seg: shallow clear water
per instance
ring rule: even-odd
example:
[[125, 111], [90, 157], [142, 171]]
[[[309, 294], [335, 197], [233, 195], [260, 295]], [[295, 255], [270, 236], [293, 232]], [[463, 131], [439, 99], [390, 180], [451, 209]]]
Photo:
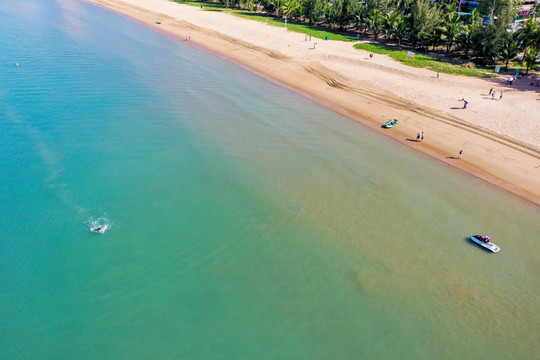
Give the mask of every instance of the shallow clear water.
[[[540, 340], [539, 267], [540, 211], [526, 202], [409, 149], [240, 68], [113, 13], [83, 2], [22, 0], [0, 7], [0, 29], [4, 49], [0, 53], [0, 278], [0, 351], [2, 358], [172, 358], [205, 359], [228, 358], [379, 359], [521, 359], [538, 357]], [[487, 253], [466, 239], [470, 234], [488, 233], [502, 249], [498, 254]], [[111, 227], [103, 235], [89, 232], [88, 223], [101, 217]]]

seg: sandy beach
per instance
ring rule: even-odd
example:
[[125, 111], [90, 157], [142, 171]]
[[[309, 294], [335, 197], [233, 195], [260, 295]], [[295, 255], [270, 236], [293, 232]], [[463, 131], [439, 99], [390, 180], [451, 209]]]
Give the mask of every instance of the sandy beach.
[[[540, 206], [540, 88], [528, 86], [531, 81], [540, 82], [540, 78], [523, 77], [511, 86], [506, 84], [507, 75], [489, 79], [473, 78], [442, 74], [438, 78], [436, 72], [405, 66], [385, 56], [376, 54], [372, 59], [367, 52], [356, 50], [351, 42], [327, 41], [314, 38], [306, 41], [305, 35], [227, 14], [179, 4], [168, 0], [88, 0], [164, 32], [175, 35], [187, 45], [196, 46], [241, 65], [272, 81], [298, 92], [346, 116], [430, 156], [501, 187]], [[401, 123], [392, 129], [382, 129], [380, 125], [396, 117]], [[416, 141], [417, 132], [425, 132], [424, 141]], [[491, 87], [497, 92], [494, 100], [489, 93]], [[462, 98], [469, 102], [464, 110]], [[458, 154], [463, 149], [463, 158], [459, 161]]]

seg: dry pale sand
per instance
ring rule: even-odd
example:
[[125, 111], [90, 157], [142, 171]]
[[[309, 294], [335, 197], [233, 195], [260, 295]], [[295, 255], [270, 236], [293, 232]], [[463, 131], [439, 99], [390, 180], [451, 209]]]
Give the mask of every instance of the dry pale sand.
[[[385, 56], [376, 54], [371, 60], [368, 53], [354, 49], [352, 43], [315, 39], [309, 40], [303, 35], [254, 21], [242, 19], [225, 13], [208, 11], [164, 0], [89, 0], [148, 25], [178, 36], [183, 40], [189, 36], [191, 46], [200, 46], [237, 63], [244, 65], [269, 79], [288, 86], [328, 107], [407, 145], [499, 186], [540, 205], [540, 88], [529, 86], [530, 78], [522, 78], [511, 86], [506, 85], [507, 76], [490, 79], [483, 79], [440, 74], [439, 79], [434, 71], [405, 66]], [[398, 118], [401, 124], [390, 130], [381, 129], [381, 124], [393, 118]], [[416, 143], [416, 133], [425, 132], [425, 141]], [[488, 93], [492, 87], [497, 92], [494, 100]], [[462, 161], [456, 158], [462, 148], [464, 152]], [[469, 102], [467, 109], [463, 109], [463, 98]], [[501, 90], [505, 94], [499, 99]]]

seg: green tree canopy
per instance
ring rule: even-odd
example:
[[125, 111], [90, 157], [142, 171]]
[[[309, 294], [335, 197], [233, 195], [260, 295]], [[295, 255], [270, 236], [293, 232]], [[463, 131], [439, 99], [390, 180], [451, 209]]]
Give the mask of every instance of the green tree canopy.
[[412, 4], [410, 15], [410, 39], [414, 46], [420, 45], [421, 46], [426, 46], [436, 29], [440, 21], [441, 13], [440, 8], [431, 5], [431, 0], [415, 0]]
[[301, 12], [305, 19], [307, 19], [310, 25], [319, 20], [324, 13], [324, 4], [322, 0], [303, 0], [301, 3]]

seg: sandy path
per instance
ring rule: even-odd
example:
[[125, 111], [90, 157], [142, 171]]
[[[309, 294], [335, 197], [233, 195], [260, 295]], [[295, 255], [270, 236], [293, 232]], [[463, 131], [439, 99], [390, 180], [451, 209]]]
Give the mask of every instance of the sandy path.
[[[405, 66], [385, 56], [376, 55], [371, 60], [368, 53], [354, 49], [351, 43], [314, 39], [306, 41], [305, 36], [258, 22], [242, 19], [225, 13], [208, 11], [163, 0], [89, 0], [149, 25], [183, 38], [190, 36], [192, 45], [199, 44], [214, 52], [246, 66], [271, 79], [302, 93], [316, 101], [420, 151], [427, 153], [440, 160], [482, 178], [540, 205], [540, 88], [528, 86], [530, 79], [521, 79], [511, 87], [506, 85], [505, 78], [483, 79], [441, 74], [439, 79], [433, 71]], [[380, 125], [392, 118], [399, 118], [401, 123], [390, 131], [381, 129]], [[418, 131], [425, 131], [426, 137], [424, 142], [412, 141]], [[497, 91], [495, 101], [488, 94], [490, 87]], [[461, 161], [455, 159], [460, 148], [465, 151]], [[469, 102], [467, 109], [463, 109], [462, 97]], [[161, 20], [163, 24], [155, 25], [154, 20]], [[499, 99], [500, 91], [504, 91], [503, 99]]]

